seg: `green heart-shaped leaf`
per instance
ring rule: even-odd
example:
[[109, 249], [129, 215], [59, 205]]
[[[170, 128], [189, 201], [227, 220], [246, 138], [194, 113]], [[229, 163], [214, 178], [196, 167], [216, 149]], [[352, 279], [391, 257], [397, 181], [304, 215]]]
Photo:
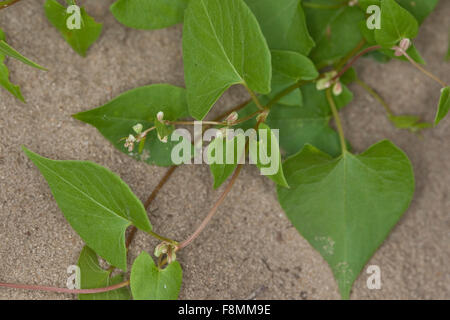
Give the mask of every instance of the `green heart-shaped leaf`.
[[406, 155], [389, 141], [383, 141], [376, 144], [360, 155], [354, 155], [348, 152], [335, 159], [308, 145], [299, 153], [288, 159], [283, 166], [291, 189], [278, 188], [278, 195], [280, 203], [290, 220], [297, 229], [322, 256], [329, 264], [337, 280], [342, 297], [348, 299], [354, 281], [366, 263], [381, 244], [409, 206], [414, 192], [414, 176], [411, 164]]
[[410, 12], [402, 7], [394, 0], [381, 0], [381, 29], [375, 29], [375, 38], [378, 44], [388, 49], [389, 49], [398, 44], [402, 39], [406, 38], [411, 40], [417, 36], [418, 30], [418, 22]]
[[90, 124], [97, 128], [116, 148], [125, 153], [150, 164], [155, 164], [161, 166], [168, 166], [173, 165], [171, 158], [171, 152], [173, 148], [177, 143], [169, 140], [166, 144], [158, 139], [156, 129], [150, 132], [140, 146], [130, 153], [124, 146], [123, 138], [135, 133], [132, 128], [137, 124], [142, 124], [144, 131], [154, 126], [156, 117], [158, 112], [163, 111], [165, 120], [175, 120], [189, 116], [188, 115], [185, 89], [165, 84], [158, 84], [138, 88], [125, 92], [101, 107], [74, 115], [73, 117], [77, 119]]
[[23, 147], [25, 153], [39, 169], [47, 181], [59, 207], [72, 227], [87, 244], [91, 248], [112, 265], [126, 271], [127, 267], [125, 241], [125, 230], [132, 224], [144, 231], [151, 231], [152, 227], [142, 204], [124, 182], [116, 175], [107, 169], [91, 162], [81, 161], [60, 161], [44, 158]]
[[436, 115], [435, 121], [435, 125], [437, 125], [448, 113], [450, 109], [450, 87], [447, 87], [442, 89], [441, 95], [439, 103], [438, 111]]
[[111, 12], [118, 21], [128, 27], [139, 29], [160, 29], [182, 22], [184, 15], [184, 11], [188, 4], [188, 0], [119, 0], [110, 6]]
[[94, 19], [87, 14], [84, 8], [80, 8], [81, 20], [81, 28], [72, 30], [67, 27], [67, 20], [72, 15], [66, 12], [66, 8], [55, 0], [47, 0], [44, 5], [45, 13], [50, 23], [61, 33], [63, 37], [76, 52], [82, 56], [86, 56], [86, 53], [90, 46], [97, 40], [101, 33], [102, 29], [102, 24], [97, 23]]
[[[80, 275], [81, 289], [91, 289], [108, 287], [119, 283], [123, 281], [123, 274], [121, 274], [111, 277], [112, 270], [106, 270], [100, 267], [97, 255], [93, 250], [86, 246], [82, 250], [78, 262], [78, 266], [80, 269]], [[102, 293], [90, 294], [79, 294], [79, 300], [131, 300], [131, 294], [128, 287], [124, 287], [119, 289]]]
[[259, 23], [270, 48], [273, 49], [294, 51], [302, 54], [307, 55], [314, 46], [314, 41], [309, 34], [303, 9], [301, 5], [301, 0], [244, 0], [255, 15]]
[[183, 54], [189, 111], [194, 118], [203, 119], [216, 101], [231, 85], [241, 84], [258, 93], [265, 94], [269, 93], [271, 88], [271, 61], [269, 49], [256, 19], [250, 10], [242, 0], [191, 0], [185, 15], [185, 20], [183, 32]]
[[134, 300], [177, 300], [181, 286], [182, 280], [182, 270], [180, 264], [176, 261], [170, 264], [164, 269], [159, 269], [155, 264], [153, 260], [148, 253], [142, 252], [136, 259], [133, 264], [131, 272], [130, 281], [131, 289]]

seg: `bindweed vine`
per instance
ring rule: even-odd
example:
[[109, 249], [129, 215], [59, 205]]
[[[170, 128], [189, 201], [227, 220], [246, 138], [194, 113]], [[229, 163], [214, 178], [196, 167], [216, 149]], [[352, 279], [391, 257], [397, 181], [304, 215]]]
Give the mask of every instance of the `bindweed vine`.
[[[279, 203], [294, 227], [327, 262], [333, 272], [343, 299], [349, 299], [352, 285], [368, 261], [409, 207], [415, 188], [414, 173], [407, 155], [389, 140], [380, 141], [360, 154], [353, 154], [338, 112], [352, 101], [353, 95], [348, 86], [351, 82], [360, 85], [384, 107], [388, 118], [395, 127], [416, 133], [439, 124], [450, 111], [450, 86], [425, 68], [423, 59], [413, 43], [420, 25], [437, 4], [438, 0], [415, 0], [415, 7], [405, 0], [317, 0], [173, 0], [169, 9], [164, 0], [117, 0], [111, 7], [111, 12], [120, 23], [130, 28], [153, 30], [183, 22], [183, 53], [185, 88], [164, 84], [152, 84], [127, 91], [102, 106], [75, 114], [74, 118], [94, 127], [119, 150], [135, 160], [169, 168], [146, 202], [142, 203], [123, 180], [109, 170], [92, 162], [47, 159], [23, 147], [24, 152], [44, 176], [62, 213], [86, 244], [78, 260], [80, 287], [72, 289], [16, 284], [0, 283], [1, 287], [79, 294], [79, 299], [177, 299], [182, 283], [182, 268], [176, 255], [199, 238], [231, 191], [247, 161], [276, 184]], [[196, 229], [185, 239], [171, 239], [155, 232], [146, 210], [180, 165], [209, 164], [216, 189], [224, 185], [219, 196]], [[434, 123], [428, 123], [413, 115], [396, 115], [385, 100], [360, 78], [353, 67], [361, 59], [370, 57], [383, 61], [398, 59], [410, 64], [443, 88]], [[75, 51], [83, 57], [102, 32], [102, 26], [72, 0], [63, 5], [55, 0], [46, 0], [44, 7], [46, 17]], [[18, 99], [24, 101], [19, 87], [11, 83], [4, 59], [9, 56], [38, 69], [47, 70], [27, 58], [7, 44], [5, 35], [0, 29], [0, 84]], [[238, 105], [225, 108], [215, 120], [204, 120], [224, 93], [235, 84], [244, 87], [249, 97]], [[129, 249], [138, 230], [160, 241], [152, 253], [142, 252], [129, 267], [127, 260]], [[19, 1], [0, 1], [0, 10]], [[105, 269], [100, 266], [99, 256], [110, 265]], [[334, 119], [335, 131], [329, 124]]]

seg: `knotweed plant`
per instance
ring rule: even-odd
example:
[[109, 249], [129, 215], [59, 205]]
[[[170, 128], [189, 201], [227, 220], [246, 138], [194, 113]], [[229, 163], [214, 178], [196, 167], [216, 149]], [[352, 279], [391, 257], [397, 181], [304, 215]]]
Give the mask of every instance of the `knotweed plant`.
[[[76, 287], [72, 289], [1, 283], [6, 287], [76, 293], [83, 299], [177, 299], [182, 282], [182, 269], [176, 255], [198, 238], [230, 191], [247, 160], [276, 184], [279, 203], [294, 227], [328, 263], [337, 282], [342, 298], [349, 299], [353, 283], [371, 257], [408, 208], [413, 197], [415, 183], [412, 165], [406, 154], [388, 140], [378, 142], [359, 155], [351, 152], [351, 141], [346, 140], [338, 112], [352, 101], [353, 95], [347, 86], [355, 81], [385, 107], [392, 125], [416, 133], [437, 125], [450, 110], [450, 86], [424, 68], [424, 61], [413, 43], [420, 25], [435, 7], [437, 0], [204, 0], [118, 0], [109, 8], [119, 23], [134, 29], [159, 29], [183, 22], [183, 53], [185, 88], [167, 84], [152, 84], [125, 92], [102, 106], [75, 114], [74, 118], [93, 126], [120, 151], [130, 156], [130, 160], [170, 168], [144, 205], [124, 182], [109, 170], [92, 162], [51, 160], [23, 148], [26, 154], [44, 176], [64, 216], [86, 244], [79, 257]], [[179, 165], [196, 161], [209, 163], [215, 188], [223, 187], [220, 196], [197, 229], [185, 240], [170, 239], [156, 232], [145, 211]], [[362, 57], [385, 62], [394, 58], [405, 61], [442, 86], [434, 124], [421, 121], [417, 116], [395, 114], [378, 94], [358, 77], [352, 65]], [[47, 18], [76, 52], [83, 56], [101, 33], [102, 27], [72, 0], [62, 4], [55, 0], [46, 0], [44, 7]], [[24, 57], [7, 44], [5, 35], [0, 30], [0, 84], [18, 99], [24, 101], [20, 88], [10, 82], [4, 60], [7, 55], [39, 69], [44, 68]], [[226, 90], [235, 85], [242, 86], [248, 93], [248, 100], [222, 110], [216, 120], [203, 121]], [[127, 253], [137, 230], [161, 241], [152, 252], [142, 252], [131, 265], [127, 265]], [[0, 9], [7, 8], [19, 0], [0, 1]], [[99, 265], [99, 256], [110, 265], [105, 269]], [[329, 125], [333, 118], [336, 130]], [[131, 266], [130, 279], [125, 276]], [[205, 139], [208, 130], [215, 130]]]

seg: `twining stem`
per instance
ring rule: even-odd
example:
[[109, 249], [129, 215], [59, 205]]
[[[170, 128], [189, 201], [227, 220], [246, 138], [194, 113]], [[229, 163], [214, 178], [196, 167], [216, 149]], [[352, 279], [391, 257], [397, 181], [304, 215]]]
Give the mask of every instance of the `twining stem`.
[[326, 96], [336, 122], [336, 124], [340, 140], [341, 148], [343, 156], [346, 153], [347, 149], [344, 133], [341, 121], [338, 112], [336, 105], [332, 96], [332, 89], [330, 88], [326, 90]]
[[171, 176], [175, 171], [178, 167], [179, 166], [174, 165], [169, 168], [163, 177], [155, 188], [150, 195], [146, 201], [144, 205], [144, 206], [147, 210], [148, 208], [154, 200], [162, 188], [167, 182]]
[[243, 123], [255, 117], [265, 111], [263, 110], [259, 110], [243, 118], [238, 120], [238, 121], [233, 124], [233, 126]]
[[395, 49], [402, 53], [409, 61], [412, 64], [423, 73], [441, 85], [441, 86], [445, 87], [449, 86], [446, 83], [430, 72], [424, 68], [410, 57], [408, 53], [404, 50], [399, 47], [394, 47], [394, 49]]
[[378, 50], [382, 48], [380, 45], [376, 45], [367, 48], [363, 50], [355, 56], [348, 62], [346, 66], [341, 69], [336, 76], [335, 76], [331, 79], [332, 81], [336, 80], [346, 73], [355, 63], [357, 60], [365, 54], [369, 53], [370, 52]]
[[[228, 184], [222, 194], [216, 202], [200, 225], [189, 238], [180, 243], [176, 249], [177, 251], [183, 249], [195, 240], [204, 229], [214, 216], [222, 202], [223, 202], [235, 183], [241, 171], [243, 166], [242, 164], [238, 164], [234, 173]], [[257, 122], [256, 127], [255, 125], [255, 130], [258, 130], [260, 124], [263, 120], [261, 117]], [[242, 157], [244, 157], [247, 152], [248, 144], [246, 144], [245, 151]]]
[[247, 106], [252, 100], [253, 99], [249, 99], [247, 100], [233, 108], [232, 109], [225, 112], [220, 115], [213, 120], [214, 121], [219, 121], [225, 118], [233, 112], [235, 112], [239, 111]]
[[211, 220], [226, 197], [231, 190], [237, 179], [242, 169], [242, 164], [238, 164], [238, 165], [233, 175], [226, 188], [221, 195], [202, 222], [192, 235], [178, 245], [177, 250], [180, 250], [184, 248], [197, 238]]
[[128, 280], [123, 282], [110, 286], [102, 288], [88, 289], [72, 289], [55, 287], [35, 285], [14, 284], [10, 283], [0, 283], [0, 287], [3, 287], [19, 289], [32, 290], [52, 292], [60, 293], [79, 294], [91, 294], [107, 292], [119, 289], [128, 286], [131, 282]]
[[7, 1], [3, 1], [3, 3], [0, 2], [0, 10], [8, 7], [11, 6], [16, 3], [20, 1], [21, 0], [11, 0]]
[[363, 48], [366, 43], [366, 42], [365, 38], [358, 43], [356, 47], [343, 58], [341, 60], [336, 66], [335, 68], [336, 70], [340, 70], [341, 68], [347, 64], [347, 62]]
[[[195, 123], [195, 121], [165, 121], [166, 124], [171, 125], [194, 125]], [[205, 121], [201, 120], [203, 121], [198, 121], [203, 125], [224, 125], [227, 123], [215, 121]]]
[[[162, 188], [166, 183], [177, 168], [178, 167], [174, 165], [169, 168], [163, 177], [159, 182], [148, 198], [144, 204], [144, 208], [147, 210], [158, 194]], [[135, 236], [137, 229], [135, 226], [132, 226], [128, 235], [126, 242], [126, 248], [128, 249]], [[152, 231], [148, 232], [148, 234], [162, 241], [168, 242], [170, 243], [177, 244], [177, 242], [157, 234]]]
[[393, 116], [393, 113], [391, 109], [385, 100], [374, 90], [365, 82], [358, 78], [356, 78], [355, 82], [368, 92], [371, 96], [377, 100], [384, 108], [389, 116]]

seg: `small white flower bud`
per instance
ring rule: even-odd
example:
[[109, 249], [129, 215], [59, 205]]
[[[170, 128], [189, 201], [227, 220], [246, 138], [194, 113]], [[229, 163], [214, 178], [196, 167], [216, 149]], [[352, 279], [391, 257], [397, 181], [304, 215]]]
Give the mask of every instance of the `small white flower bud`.
[[162, 138], [158, 132], [158, 138], [161, 142], [166, 143], [168, 142], [168, 136], [163, 137]]
[[406, 38], [405, 38], [401, 40], [399, 46], [402, 50], [406, 51], [410, 48], [411, 44], [411, 43], [410, 39]]
[[168, 254], [167, 255], [167, 263], [170, 264], [175, 261], [176, 261], [176, 255], [175, 250], [169, 250]]
[[156, 257], [160, 257], [162, 254], [166, 254], [168, 249], [168, 244], [165, 242], [163, 242], [156, 246], [155, 251], [154, 249], [154, 254]]
[[343, 91], [343, 88], [341, 82], [337, 81], [333, 87], [332, 91], [335, 96], [339, 96]]
[[396, 47], [394, 47], [395, 52], [395, 56], [399, 57], [403, 55], [403, 53], [407, 51], [410, 48], [411, 44], [411, 40], [407, 38], [405, 38], [400, 41], [398, 46]]
[[331, 85], [330, 81], [328, 79], [324, 78], [319, 80], [316, 83], [316, 89], [320, 91], [323, 90], [328, 89]]
[[238, 119], [238, 117], [239, 117], [237, 112], [233, 112], [225, 119], [227, 120], [225, 120], [228, 125], [232, 125], [235, 124]]
[[132, 135], [130, 134], [128, 138], [127, 138], [125, 142], [124, 147], [128, 149], [129, 152], [132, 152], [134, 148], [134, 143], [136, 142], [136, 138]]
[[161, 111], [157, 113], [157, 119], [159, 122], [163, 122], [164, 115], [165, 114]]
[[139, 123], [134, 126], [133, 127], [133, 131], [134, 129], [135, 133], [139, 135], [140, 134], [141, 134], [143, 127], [143, 125]]
[[260, 123], [261, 123], [265, 122], [269, 114], [269, 110], [265, 110], [259, 114], [256, 118], [256, 121]]

